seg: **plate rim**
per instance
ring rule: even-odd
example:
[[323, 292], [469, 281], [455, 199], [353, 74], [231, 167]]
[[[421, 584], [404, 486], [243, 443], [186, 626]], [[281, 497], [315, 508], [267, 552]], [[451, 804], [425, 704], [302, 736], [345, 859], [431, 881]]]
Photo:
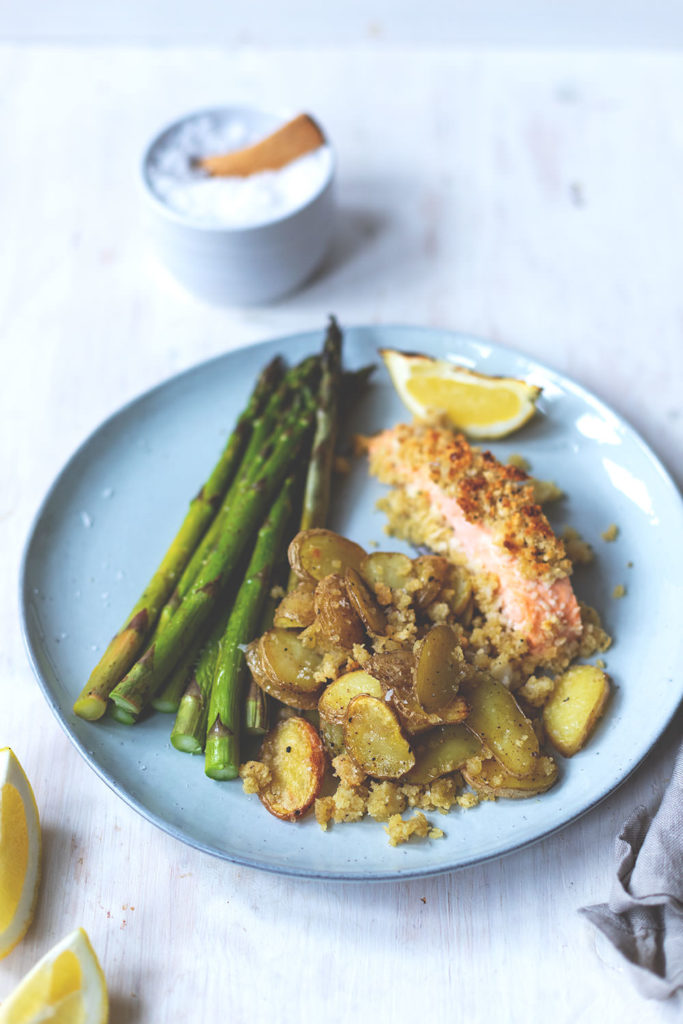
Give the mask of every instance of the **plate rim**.
[[[69, 455], [53, 478], [31, 519], [22, 550], [18, 579], [20, 624], [23, 642], [32, 671], [50, 709], [70, 741], [87, 764], [112, 792], [148, 822], [177, 841], [201, 852], [236, 865], [296, 879], [351, 883], [396, 882], [439, 876], [493, 861], [533, 846], [565, 829], [596, 808], [619, 789], [649, 757], [683, 704], [683, 688], [679, 687], [676, 701], [647, 747], [619, 778], [589, 804], [567, 818], [536, 835], [487, 854], [474, 854], [455, 864], [359, 873], [267, 863], [213, 846], [198, 839], [171, 824], [130, 793], [102, 766], [70, 727], [66, 715], [43, 676], [32, 641], [28, 619], [27, 577], [29, 556], [40, 523], [61, 481], [81, 454], [110, 424], [168, 387], [244, 351], [296, 343], [303, 346], [321, 339], [324, 329], [309, 329], [246, 343], [192, 364], [132, 396], [97, 423]], [[484, 348], [494, 354], [523, 361], [546, 374], [563, 390], [571, 393], [593, 408], [609, 415], [639, 448], [670, 492], [683, 522], [683, 497], [674, 478], [658, 455], [631, 424], [602, 399], [578, 382], [524, 351], [464, 331], [421, 324], [362, 323], [341, 325], [343, 332], [420, 333]]]

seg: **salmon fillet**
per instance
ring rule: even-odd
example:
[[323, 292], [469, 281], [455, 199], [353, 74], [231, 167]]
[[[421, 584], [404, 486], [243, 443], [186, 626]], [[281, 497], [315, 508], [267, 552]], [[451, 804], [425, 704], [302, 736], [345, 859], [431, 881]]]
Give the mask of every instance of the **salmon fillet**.
[[424, 544], [471, 569], [476, 589], [479, 576], [480, 590], [492, 602], [507, 626], [521, 633], [536, 653], [551, 652], [582, 636], [581, 612], [569, 579], [572, 567], [561, 540], [556, 537], [539, 505], [533, 502], [533, 486], [527, 475], [516, 467], [502, 465], [490, 452], [471, 446], [464, 436], [439, 428], [401, 424], [365, 440], [371, 473], [401, 493], [400, 514], [392, 516], [391, 531], [414, 543]]

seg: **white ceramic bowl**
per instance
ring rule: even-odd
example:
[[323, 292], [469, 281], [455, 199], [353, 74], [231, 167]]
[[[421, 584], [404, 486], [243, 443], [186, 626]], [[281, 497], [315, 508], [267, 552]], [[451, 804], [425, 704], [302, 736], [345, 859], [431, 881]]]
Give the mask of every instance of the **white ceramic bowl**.
[[184, 127], [202, 117], [224, 119], [247, 133], [247, 143], [268, 134], [288, 119], [284, 116], [241, 106], [232, 106], [194, 112], [174, 121], [159, 132], [145, 149], [141, 166], [146, 226], [159, 256], [178, 280], [197, 295], [211, 302], [222, 304], [249, 305], [270, 302], [294, 290], [308, 279], [320, 264], [328, 248], [332, 232], [333, 214], [334, 154], [329, 146], [329, 163], [321, 180], [310, 194], [285, 213], [245, 225], [233, 226], [203, 220], [193, 214], [174, 209], [155, 186], [155, 158]]

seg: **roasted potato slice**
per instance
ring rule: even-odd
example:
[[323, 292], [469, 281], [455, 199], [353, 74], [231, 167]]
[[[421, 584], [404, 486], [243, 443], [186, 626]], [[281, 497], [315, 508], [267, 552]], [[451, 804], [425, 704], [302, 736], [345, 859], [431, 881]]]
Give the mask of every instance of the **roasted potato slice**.
[[373, 696], [379, 699], [383, 699], [383, 690], [380, 682], [374, 677], [364, 670], [356, 670], [340, 676], [326, 687], [319, 700], [318, 707], [321, 717], [331, 722], [343, 725], [346, 719], [347, 708], [352, 699], [360, 694], [365, 694]]
[[375, 591], [379, 585], [383, 585], [393, 590], [403, 589], [413, 575], [413, 562], [407, 555], [397, 552], [373, 552], [364, 559], [360, 568], [360, 575]]
[[453, 613], [459, 620], [466, 621], [473, 604], [473, 589], [470, 575], [466, 570], [458, 566], [450, 565], [447, 579], [444, 586], [444, 591], [448, 595], [447, 601]]
[[533, 774], [539, 754], [539, 744], [531, 722], [524, 715], [511, 692], [501, 683], [490, 676], [482, 674], [475, 681], [469, 680], [463, 684], [463, 692], [471, 706], [466, 725], [492, 753], [497, 761], [511, 774], [519, 778]]
[[266, 675], [293, 691], [310, 694], [319, 692], [322, 684], [314, 678], [315, 671], [322, 665], [323, 656], [320, 651], [304, 645], [293, 631], [280, 628], [272, 628], [262, 635], [259, 641], [261, 664]]
[[360, 694], [352, 699], [348, 707], [344, 731], [344, 746], [354, 762], [365, 774], [378, 779], [398, 779], [411, 769], [415, 762], [412, 750], [402, 731], [397, 717], [384, 701], [368, 695]]
[[301, 579], [313, 579], [319, 581], [331, 574], [343, 575], [347, 567], [352, 567], [358, 571], [367, 555], [364, 549], [350, 540], [328, 530], [322, 529], [313, 529], [305, 531], [300, 531], [289, 544], [288, 557], [291, 568]]
[[294, 690], [267, 672], [262, 661], [260, 640], [254, 640], [247, 648], [245, 656], [248, 667], [255, 682], [263, 691], [289, 707], [299, 710], [311, 710], [317, 707], [320, 687], [314, 691], [309, 693]]
[[437, 625], [428, 632], [421, 644], [415, 669], [414, 682], [415, 695], [422, 709], [428, 713], [437, 713], [448, 705], [457, 695], [461, 681], [467, 668], [463, 654], [454, 631], [447, 625]]
[[387, 623], [386, 616], [381, 608], [357, 571], [351, 567], [347, 567], [345, 575], [345, 582], [349, 598], [353, 607], [359, 616], [363, 624], [368, 631], [376, 635], [382, 635], [386, 632]]
[[543, 722], [547, 736], [557, 750], [566, 757], [571, 757], [585, 745], [603, 711], [610, 692], [609, 676], [594, 665], [573, 666], [557, 679], [555, 687], [543, 710]]
[[316, 626], [322, 642], [326, 642], [335, 647], [350, 649], [356, 644], [362, 643], [365, 638], [363, 623], [351, 602], [344, 578], [340, 575], [330, 574], [318, 582], [315, 592], [315, 604]]
[[276, 608], [273, 619], [273, 625], [277, 627], [302, 629], [311, 625], [315, 618], [315, 606], [314, 602], [315, 586], [314, 581], [301, 580], [295, 588], [285, 595]]
[[475, 774], [467, 769], [463, 769], [463, 776], [468, 784], [478, 792], [491, 796], [509, 799], [519, 799], [539, 795], [547, 791], [558, 779], [558, 767], [552, 757], [540, 756], [537, 760], [533, 774], [520, 778], [514, 776], [504, 770], [495, 759], [489, 759], [482, 762], [481, 772]]
[[413, 596], [413, 603], [418, 611], [423, 611], [436, 600], [448, 576], [449, 564], [445, 557], [437, 555], [423, 555], [413, 561], [413, 573], [417, 578], [420, 584]]
[[302, 717], [291, 717], [277, 725], [265, 738], [258, 757], [270, 770], [270, 782], [259, 790], [259, 797], [268, 811], [278, 818], [288, 821], [298, 820], [311, 806], [321, 790], [325, 771], [325, 755], [322, 742], [314, 727]]
[[320, 719], [320, 734], [325, 748], [331, 759], [341, 754], [344, 750], [344, 726], [330, 721], [321, 716]]
[[436, 713], [429, 713], [424, 710], [418, 701], [415, 690], [415, 674], [416, 658], [412, 651], [398, 650], [374, 655], [368, 664], [367, 670], [382, 682], [386, 701], [391, 704], [397, 714], [404, 729], [410, 734], [420, 733], [441, 724], [462, 722], [466, 717], [470, 707], [465, 699], [459, 695], [453, 698]]
[[451, 724], [436, 727], [419, 739], [414, 745], [415, 765], [403, 778], [404, 782], [414, 784], [425, 784], [461, 768], [467, 760], [478, 754], [481, 749], [481, 742], [464, 724]]

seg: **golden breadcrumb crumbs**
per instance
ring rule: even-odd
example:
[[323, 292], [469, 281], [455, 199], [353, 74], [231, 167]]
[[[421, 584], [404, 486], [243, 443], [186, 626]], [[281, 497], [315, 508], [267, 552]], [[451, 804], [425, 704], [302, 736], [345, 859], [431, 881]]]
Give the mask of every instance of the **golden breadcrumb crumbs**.
[[362, 784], [365, 778], [365, 773], [356, 764], [347, 753], [342, 753], [332, 759], [332, 767], [335, 773], [344, 784], [351, 787], [356, 787]]
[[351, 470], [351, 465], [350, 461], [346, 456], [336, 455], [334, 459], [333, 470], [337, 475], [348, 475]]
[[564, 497], [564, 492], [552, 481], [545, 481], [532, 478], [533, 492], [534, 501], [540, 505], [548, 504], [553, 502], [558, 501]]
[[474, 792], [465, 792], [457, 797], [456, 804], [463, 809], [470, 809], [476, 807], [482, 799], [480, 795]]
[[547, 676], [532, 676], [516, 691], [516, 695], [520, 696], [529, 704], [534, 707], [542, 707], [554, 689], [555, 684], [553, 679]]
[[623, 598], [626, 594], [626, 588], [623, 584], [619, 584], [614, 587], [612, 594], [613, 599], [619, 599]]
[[402, 813], [407, 805], [407, 799], [400, 786], [393, 782], [385, 781], [371, 783], [370, 792], [367, 803], [367, 813], [376, 820], [382, 822], [387, 821], [394, 815]]
[[581, 537], [580, 533], [572, 527], [567, 526], [563, 531], [562, 536], [569, 559], [575, 565], [586, 565], [591, 564], [594, 560], [594, 554], [591, 545]]
[[601, 533], [602, 539], [607, 542], [612, 542], [616, 540], [619, 534], [619, 527], [613, 523], [608, 526], [606, 530]]
[[242, 780], [244, 792], [248, 794], [258, 794], [271, 782], [272, 776], [269, 767], [265, 764], [255, 760], [251, 760], [240, 766], [239, 775]]
[[439, 838], [443, 837], [442, 829], [432, 828], [424, 814], [418, 812], [412, 818], [403, 820], [399, 813], [392, 816], [385, 827], [389, 840], [390, 845], [394, 846], [409, 841], [411, 837], [426, 838]]
[[516, 453], [508, 455], [507, 464], [513, 466], [527, 474], [531, 467], [530, 463], [523, 455]]
[[596, 666], [602, 670], [606, 669], [606, 663], [603, 659], [599, 658], [596, 661]]
[[274, 585], [270, 591], [270, 597], [273, 599], [281, 599], [285, 596], [286, 590], [280, 585]]

